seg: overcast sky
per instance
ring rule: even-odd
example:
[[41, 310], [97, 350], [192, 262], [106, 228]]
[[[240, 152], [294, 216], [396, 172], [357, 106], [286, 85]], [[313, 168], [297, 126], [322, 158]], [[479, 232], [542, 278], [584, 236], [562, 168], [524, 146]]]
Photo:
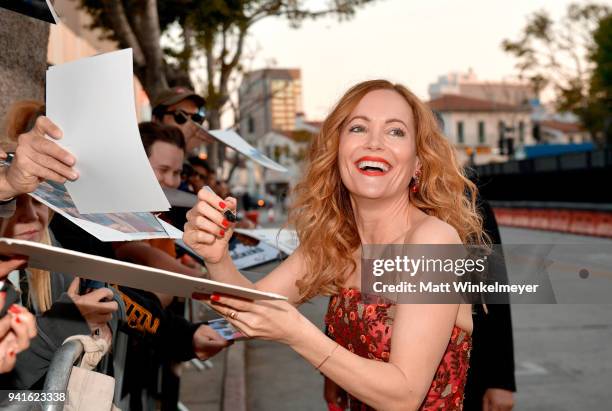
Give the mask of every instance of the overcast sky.
[[[321, 119], [348, 87], [359, 81], [372, 78], [386, 78], [403, 83], [424, 99], [428, 99], [427, 87], [441, 75], [453, 71], [466, 71], [471, 67], [481, 80], [498, 80], [516, 74], [513, 59], [502, 51], [500, 45], [504, 38], [517, 38], [529, 14], [537, 10], [548, 9], [553, 17], [562, 16], [571, 0], [515, 0], [511, 2], [502, 0], [380, 0], [359, 10], [351, 21], [339, 23], [333, 19], [304, 23], [300, 29], [292, 30], [284, 20], [272, 18], [262, 21], [253, 27], [249, 41], [250, 49], [259, 48], [256, 60], [252, 63], [254, 68], [269, 66], [271, 61], [276, 61], [276, 67], [296, 67], [302, 70], [304, 108], [308, 119]], [[606, 0], [605, 3], [612, 4], [612, 0]], [[313, 3], [325, 4], [318, 0]]]

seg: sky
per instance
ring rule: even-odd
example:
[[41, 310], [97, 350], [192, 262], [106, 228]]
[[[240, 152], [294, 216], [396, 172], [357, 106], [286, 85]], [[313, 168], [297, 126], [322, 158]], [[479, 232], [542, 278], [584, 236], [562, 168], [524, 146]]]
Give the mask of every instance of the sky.
[[[428, 99], [428, 85], [436, 81], [439, 76], [450, 72], [474, 70], [479, 79], [492, 81], [516, 76], [513, 58], [503, 52], [500, 45], [504, 38], [517, 39], [528, 18], [536, 10], [547, 9], [553, 18], [561, 17], [572, 0], [515, 0], [511, 2], [502, 0], [379, 0], [358, 10], [354, 18], [349, 21], [339, 22], [333, 18], [303, 23], [299, 29], [291, 29], [285, 19], [268, 18], [253, 26], [248, 42], [248, 49], [257, 51], [249, 66], [254, 69], [268, 67], [294, 67], [302, 69], [303, 104], [306, 117], [312, 120], [322, 119], [340, 96], [352, 85], [365, 79], [384, 78], [404, 84], [424, 99]], [[315, 0], [309, 4], [324, 5], [325, 1]], [[602, 1], [612, 5], [612, 0]]]

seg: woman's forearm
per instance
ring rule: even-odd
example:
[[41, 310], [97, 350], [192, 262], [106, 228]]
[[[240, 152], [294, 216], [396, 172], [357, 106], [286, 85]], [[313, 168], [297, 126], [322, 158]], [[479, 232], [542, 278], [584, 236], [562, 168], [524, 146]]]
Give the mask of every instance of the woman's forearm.
[[405, 374], [394, 364], [367, 359], [359, 356], [340, 346], [321, 332], [315, 325], [304, 319], [301, 332], [290, 345], [295, 351], [316, 367], [323, 363], [319, 369], [322, 373], [355, 397], [376, 409], [383, 410], [417, 410], [422, 400], [420, 394], [411, 390], [410, 384]]

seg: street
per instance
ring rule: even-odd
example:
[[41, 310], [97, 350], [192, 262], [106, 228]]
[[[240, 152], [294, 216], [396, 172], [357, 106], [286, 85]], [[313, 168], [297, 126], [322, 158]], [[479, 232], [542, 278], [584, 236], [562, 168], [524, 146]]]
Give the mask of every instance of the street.
[[[515, 411], [605, 409], [612, 401], [610, 386], [612, 379], [612, 317], [612, 305], [514, 305], [512, 309], [514, 334], [516, 375], [518, 388]], [[296, 411], [327, 410], [323, 399], [323, 378], [314, 368], [286, 346], [264, 341], [249, 341], [247, 345], [247, 408], [252, 411], [270, 411], [291, 409]], [[509, 228], [502, 228], [503, 243], [540, 243], [569, 242], [576, 243], [595, 242], [612, 244], [610, 240], [548, 232]], [[326, 309], [327, 299], [320, 297], [301, 307], [301, 312], [317, 325], [323, 328], [323, 317]]]

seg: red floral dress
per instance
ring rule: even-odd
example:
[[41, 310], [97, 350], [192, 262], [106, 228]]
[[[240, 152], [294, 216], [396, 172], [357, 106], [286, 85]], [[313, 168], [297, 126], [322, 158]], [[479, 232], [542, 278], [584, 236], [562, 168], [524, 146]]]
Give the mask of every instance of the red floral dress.
[[[393, 318], [388, 311], [392, 304], [372, 296], [362, 295], [357, 289], [342, 289], [340, 293], [331, 299], [325, 321], [328, 327], [328, 334], [338, 343], [352, 352], [366, 358], [387, 362], [390, 355]], [[459, 327], [455, 326], [445, 353], [439, 365], [429, 390], [419, 410], [424, 411], [460, 411], [463, 407], [463, 398], [471, 348], [471, 336]], [[350, 411], [367, 411], [373, 409], [350, 395]]]

